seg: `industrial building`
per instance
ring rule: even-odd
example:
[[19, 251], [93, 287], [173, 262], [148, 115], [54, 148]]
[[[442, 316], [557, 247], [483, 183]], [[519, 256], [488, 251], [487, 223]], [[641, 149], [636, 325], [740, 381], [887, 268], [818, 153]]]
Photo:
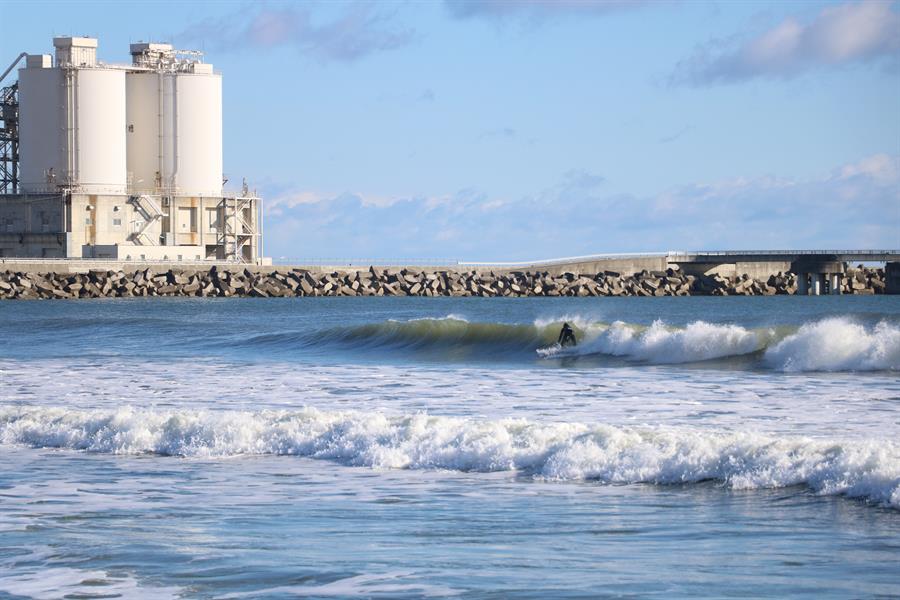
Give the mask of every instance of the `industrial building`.
[[97, 60], [97, 39], [83, 37], [54, 37], [55, 55], [22, 53], [0, 77], [0, 84], [24, 58], [17, 81], [0, 90], [0, 257], [97, 258], [126, 261], [190, 261], [207, 260], [258, 263], [261, 255], [261, 200], [244, 185], [240, 194], [224, 194], [222, 143], [222, 78], [199, 52], [177, 50], [167, 43], [137, 43], [130, 46], [131, 64], [107, 64]]

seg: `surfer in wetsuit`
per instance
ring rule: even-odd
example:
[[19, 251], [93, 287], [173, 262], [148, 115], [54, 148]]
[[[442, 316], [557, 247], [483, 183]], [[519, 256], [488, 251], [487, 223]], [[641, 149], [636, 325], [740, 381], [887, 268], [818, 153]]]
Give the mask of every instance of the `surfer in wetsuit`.
[[566, 321], [564, 323], [560, 332], [557, 343], [562, 347], [573, 346], [577, 344], [573, 329], [569, 325]]

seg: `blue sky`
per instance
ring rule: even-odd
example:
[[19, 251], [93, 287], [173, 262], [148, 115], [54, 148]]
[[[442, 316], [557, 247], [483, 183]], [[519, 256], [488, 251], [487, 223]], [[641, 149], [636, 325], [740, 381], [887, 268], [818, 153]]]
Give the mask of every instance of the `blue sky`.
[[21, 51], [50, 52], [52, 35], [74, 34], [99, 36], [101, 60], [125, 63], [129, 42], [153, 39], [202, 50], [224, 77], [225, 170], [233, 182], [246, 177], [266, 199], [266, 253], [279, 258], [441, 258], [467, 260], [523, 260], [607, 252], [706, 249], [900, 247], [900, 2], [659, 2], [536, 0], [363, 3], [207, 2], [52, 3], [6, 1], [0, 19], [0, 59], [5, 63]]

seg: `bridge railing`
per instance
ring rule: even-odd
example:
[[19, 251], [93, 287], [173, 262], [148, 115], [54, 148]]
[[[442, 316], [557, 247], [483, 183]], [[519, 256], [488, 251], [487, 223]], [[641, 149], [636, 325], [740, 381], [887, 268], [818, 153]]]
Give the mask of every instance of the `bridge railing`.
[[859, 256], [872, 255], [881, 255], [896, 256], [900, 255], [900, 250], [894, 249], [826, 249], [824, 250], [759, 250], [737, 251], [671, 251], [667, 253], [667, 257], [698, 256], [741, 256], [745, 255], [752, 256], [786, 256], [847, 255]]

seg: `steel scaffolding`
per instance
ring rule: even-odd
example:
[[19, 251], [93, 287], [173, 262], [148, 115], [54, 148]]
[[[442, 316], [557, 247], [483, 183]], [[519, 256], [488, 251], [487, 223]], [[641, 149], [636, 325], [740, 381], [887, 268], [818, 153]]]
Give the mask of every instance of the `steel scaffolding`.
[[19, 109], [18, 98], [18, 82], [0, 89], [0, 194], [13, 194], [18, 192], [19, 131], [18, 126]]
[[248, 197], [223, 197], [220, 203], [222, 223], [218, 229], [217, 240], [217, 245], [224, 249], [224, 259], [235, 262], [246, 263], [253, 263], [258, 257], [258, 245], [261, 234], [257, 227], [260, 221], [258, 212], [260, 199], [249, 195]]

